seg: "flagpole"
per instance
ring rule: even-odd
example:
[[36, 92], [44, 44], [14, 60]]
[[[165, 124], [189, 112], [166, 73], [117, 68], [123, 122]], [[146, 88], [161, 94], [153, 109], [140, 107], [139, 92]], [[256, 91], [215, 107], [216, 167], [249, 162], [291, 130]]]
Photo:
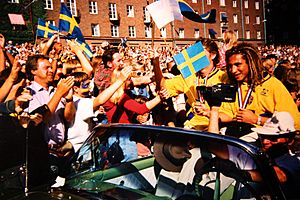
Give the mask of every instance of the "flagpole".
[[[206, 38], [206, 23], [203, 23], [204, 34], [204, 38]], [[205, 3], [204, 5], [204, 0], [202, 0], [202, 13], [204, 13], [205, 8], [204, 10]]]
[[173, 47], [174, 49], [176, 45], [175, 36], [175, 24], [173, 20], [171, 23], [172, 38], [172, 40]]
[[[151, 46], [153, 50], [154, 46], [154, 37], [155, 30], [154, 26], [155, 28], [154, 20], [153, 22], [152, 18], [150, 14], [150, 18], [151, 32]], [[149, 0], [145, 1], [147, 2], [147, 5], [149, 5]]]

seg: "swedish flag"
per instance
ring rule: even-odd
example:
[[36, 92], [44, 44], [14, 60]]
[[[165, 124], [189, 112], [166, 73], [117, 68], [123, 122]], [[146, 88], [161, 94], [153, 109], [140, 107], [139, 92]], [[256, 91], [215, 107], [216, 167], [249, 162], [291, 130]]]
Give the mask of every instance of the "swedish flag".
[[206, 55], [203, 47], [201, 42], [197, 42], [197, 43], [182, 51], [181, 53], [177, 54], [173, 57], [174, 59], [178, 69], [181, 73], [184, 79], [186, 79], [209, 65], [210, 63]]
[[76, 38], [80, 41], [85, 42], [85, 40], [81, 31], [78, 24], [75, 19], [72, 15], [70, 11], [65, 4], [62, 3], [61, 6], [59, 18], [59, 28], [60, 32], [62, 32], [64, 31], [70, 34], [68, 37], [69, 39]]
[[75, 43], [82, 49], [86, 56], [90, 59], [93, 55], [92, 51], [87, 43], [79, 41], [80, 40], [75, 40]]
[[55, 34], [53, 33], [58, 32], [58, 28], [55, 26], [39, 18], [38, 21], [37, 32], [37, 36], [43, 37], [46, 38], [50, 38]]
[[201, 23], [215, 23], [216, 21], [216, 9], [213, 9], [209, 12], [205, 13], [201, 15], [197, 14], [190, 5], [183, 0], [177, 0], [179, 4], [180, 9], [183, 16], [193, 21]]

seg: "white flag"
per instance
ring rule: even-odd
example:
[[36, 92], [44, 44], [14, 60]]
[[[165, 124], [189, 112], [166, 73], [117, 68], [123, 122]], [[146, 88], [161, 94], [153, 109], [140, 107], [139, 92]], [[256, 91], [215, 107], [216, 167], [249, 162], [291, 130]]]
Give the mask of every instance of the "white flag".
[[146, 7], [148, 10], [152, 18], [159, 29], [160, 29], [165, 26], [170, 22], [174, 21], [175, 19], [183, 21], [183, 17], [180, 11], [179, 5], [177, 1], [175, 0], [159, 0], [161, 1], [157, 1], [151, 4]]

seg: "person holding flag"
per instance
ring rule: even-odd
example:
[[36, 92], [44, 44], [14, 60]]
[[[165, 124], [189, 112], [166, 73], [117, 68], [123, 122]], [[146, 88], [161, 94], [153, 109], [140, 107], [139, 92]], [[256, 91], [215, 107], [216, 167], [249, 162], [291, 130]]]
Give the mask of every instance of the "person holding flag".
[[[235, 83], [238, 85], [237, 97], [235, 102], [231, 103], [222, 103], [223, 108], [221, 112], [225, 113], [230, 120], [236, 122], [245, 123], [257, 126], [262, 126], [272, 115], [275, 111], [282, 112], [289, 112], [292, 116], [295, 123], [295, 128], [300, 129], [300, 113], [299, 113], [296, 105], [288, 91], [282, 83], [277, 79], [268, 74], [264, 69], [257, 49], [251, 45], [246, 43], [241, 43], [227, 51], [226, 54], [227, 71], [230, 82]], [[242, 133], [239, 137], [246, 134], [247, 133]], [[226, 132], [231, 133], [227, 129]]]
[[198, 94], [196, 87], [202, 85], [211, 86], [220, 83], [225, 83], [228, 79], [226, 73], [216, 68], [216, 65], [219, 61], [219, 57], [218, 48], [217, 44], [213, 41], [209, 39], [204, 39], [200, 42], [199, 42], [178, 54], [173, 57], [181, 74], [171, 79], [163, 80], [162, 83], [162, 87], [165, 87], [168, 91], [171, 97], [176, 96], [183, 93], [187, 96], [187, 102], [191, 108], [187, 113], [187, 117], [183, 127], [188, 128], [200, 130], [206, 130], [208, 126], [209, 120], [209, 106], [207, 102], [200, 96]]

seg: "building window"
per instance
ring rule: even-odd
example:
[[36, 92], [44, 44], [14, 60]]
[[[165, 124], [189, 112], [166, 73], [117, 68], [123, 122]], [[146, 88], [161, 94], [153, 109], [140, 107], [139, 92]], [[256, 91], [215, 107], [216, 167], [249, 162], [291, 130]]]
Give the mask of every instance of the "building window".
[[228, 22], [228, 18], [226, 13], [224, 12], [220, 12], [220, 19], [221, 23], [227, 23]]
[[256, 24], [260, 24], [260, 16], [256, 16]]
[[130, 17], [134, 17], [134, 7], [131, 5], [127, 5], [127, 16]]
[[111, 25], [111, 36], [114, 37], [119, 37], [119, 26], [115, 25]]
[[260, 5], [258, 1], [256, 1], [255, 4], [255, 9], [258, 10], [259, 10]]
[[92, 32], [92, 36], [100, 36], [100, 28], [99, 24], [92, 24], [91, 26]]
[[19, 0], [8, 0], [8, 3], [19, 3]]
[[246, 30], [246, 39], [250, 39], [250, 30]]
[[233, 14], [233, 23], [237, 24], [238, 22], [238, 15], [237, 14]]
[[261, 31], [257, 31], [256, 36], [257, 34], [257, 39], [262, 39], [261, 36]]
[[53, 10], [53, 1], [51, 0], [45, 0], [44, 3], [44, 8], [49, 10]]
[[144, 22], [149, 23], [151, 22], [150, 18], [150, 14], [146, 7], [143, 7], [144, 17]]
[[72, 15], [75, 16], [77, 16], [76, 1], [77, 0], [67, 0], [67, 6], [69, 10], [70, 10]]
[[248, 0], [245, 0], [244, 3], [244, 8], [247, 9], [248, 9], [249, 5], [249, 4]]
[[220, 6], [225, 6], [225, 0], [220, 0]]
[[179, 38], [184, 38], [184, 29], [183, 28], [179, 28]]
[[235, 0], [232, 1], [232, 5], [235, 9], [237, 6], [237, 1]]
[[236, 33], [236, 38], [238, 39], [239, 38], [239, 34], [238, 30], [234, 30], [235, 35]]
[[129, 37], [136, 37], [136, 30], [134, 26], [129, 26], [128, 30], [129, 32]]
[[152, 36], [152, 28], [149, 26], [145, 26], [145, 37], [147, 38], [151, 38]]
[[98, 14], [97, 2], [94, 1], [90, 1], [89, 4], [89, 10], [90, 14]]
[[54, 26], [55, 26], [55, 21], [53, 20], [49, 20], [47, 21], [49, 25], [50, 24]]
[[160, 33], [161, 33], [160, 37], [165, 38], [166, 38], [166, 28], [164, 27], [160, 29]]
[[207, 5], [211, 5], [211, 0], [207, 0]]
[[246, 15], [245, 18], [245, 24], [249, 24], [250, 23], [250, 19], [249, 15]]
[[115, 20], [117, 19], [117, 12], [116, 3], [109, 3], [109, 15], [110, 19]]
[[192, 3], [197, 3], [197, 0], [192, 0]]
[[199, 29], [194, 29], [194, 38], [199, 38], [200, 37], [200, 33]]

